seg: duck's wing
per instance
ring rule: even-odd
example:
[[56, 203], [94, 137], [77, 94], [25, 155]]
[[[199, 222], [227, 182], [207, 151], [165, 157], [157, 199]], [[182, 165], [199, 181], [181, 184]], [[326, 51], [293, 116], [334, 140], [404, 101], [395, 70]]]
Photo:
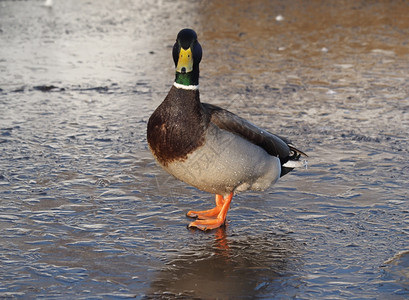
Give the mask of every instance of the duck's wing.
[[306, 154], [292, 146], [290, 142], [286, 139], [278, 136], [258, 127], [250, 122], [240, 117], [229, 111], [208, 103], [202, 103], [204, 109], [211, 117], [210, 121], [220, 128], [235, 134], [264, 149], [270, 155], [278, 157], [283, 165], [290, 160], [298, 160], [301, 155], [306, 156]]

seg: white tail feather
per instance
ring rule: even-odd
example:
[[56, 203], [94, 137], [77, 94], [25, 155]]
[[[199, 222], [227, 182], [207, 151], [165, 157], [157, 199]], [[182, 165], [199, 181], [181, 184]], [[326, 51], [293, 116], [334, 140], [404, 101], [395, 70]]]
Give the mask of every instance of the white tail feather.
[[283, 163], [283, 167], [292, 168], [297, 168], [304, 167], [306, 170], [308, 167], [308, 161], [306, 160], [300, 160], [296, 161], [292, 160], [290, 160], [284, 164]]

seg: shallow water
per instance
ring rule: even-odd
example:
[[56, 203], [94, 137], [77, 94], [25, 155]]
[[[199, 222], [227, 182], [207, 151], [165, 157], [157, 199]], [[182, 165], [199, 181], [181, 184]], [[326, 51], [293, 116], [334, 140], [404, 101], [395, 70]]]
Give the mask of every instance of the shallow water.
[[[347, 299], [406, 299], [409, 295], [408, 253], [409, 215], [408, 193], [409, 187], [409, 83], [408, 5], [403, 2], [342, 1], [338, 4], [309, 1], [152, 1], [61, 1], [55, 0], [52, 8], [43, 7], [41, 1], [0, 1], [0, 297], [33, 298], [37, 297], [95, 299], [104, 298], [171, 299], [258, 298]], [[205, 52], [201, 66], [201, 93], [203, 101], [220, 105], [277, 134], [291, 138], [295, 145], [309, 154], [308, 169], [294, 171], [264, 193], [240, 193], [233, 200], [226, 227], [207, 233], [186, 229], [189, 219], [183, 215], [190, 209], [208, 208], [213, 205], [213, 196], [189, 187], [173, 178], [157, 167], [146, 145], [146, 123], [151, 113], [166, 95], [173, 81], [171, 50], [177, 32], [184, 27], [195, 28]]]

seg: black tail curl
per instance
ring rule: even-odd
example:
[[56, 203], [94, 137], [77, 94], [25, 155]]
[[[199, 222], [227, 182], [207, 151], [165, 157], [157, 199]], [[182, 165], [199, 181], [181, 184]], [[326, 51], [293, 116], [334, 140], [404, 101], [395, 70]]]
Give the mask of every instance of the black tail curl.
[[[308, 157], [308, 155], [289, 144], [288, 145], [290, 149], [290, 154], [287, 161], [299, 161], [302, 156], [304, 157]], [[280, 178], [281, 177], [285, 175], [294, 169], [295, 168], [290, 167], [286, 167], [282, 165]]]

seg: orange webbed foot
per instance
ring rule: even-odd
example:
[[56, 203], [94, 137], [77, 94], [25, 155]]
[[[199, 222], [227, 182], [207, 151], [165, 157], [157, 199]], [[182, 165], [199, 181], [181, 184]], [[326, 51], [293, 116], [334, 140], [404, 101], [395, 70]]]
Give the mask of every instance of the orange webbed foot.
[[223, 206], [224, 201], [223, 196], [219, 195], [216, 195], [216, 207], [213, 208], [208, 210], [202, 211], [190, 211], [186, 214], [188, 217], [195, 218], [202, 220], [211, 219], [217, 218], [217, 217], [221, 210]]
[[220, 195], [216, 195], [216, 207], [210, 210], [201, 212], [194, 212], [192, 211], [188, 212], [188, 216], [196, 216], [200, 219], [190, 223], [188, 227], [191, 228], [197, 228], [204, 231], [218, 228], [225, 224], [226, 216], [234, 193], [230, 193], [225, 199]]
[[196, 228], [201, 230], [204, 231], [215, 229], [220, 227], [224, 225], [225, 224], [225, 220], [219, 220], [217, 217], [216, 219], [198, 220], [195, 221], [190, 223], [188, 226], [190, 228]]

